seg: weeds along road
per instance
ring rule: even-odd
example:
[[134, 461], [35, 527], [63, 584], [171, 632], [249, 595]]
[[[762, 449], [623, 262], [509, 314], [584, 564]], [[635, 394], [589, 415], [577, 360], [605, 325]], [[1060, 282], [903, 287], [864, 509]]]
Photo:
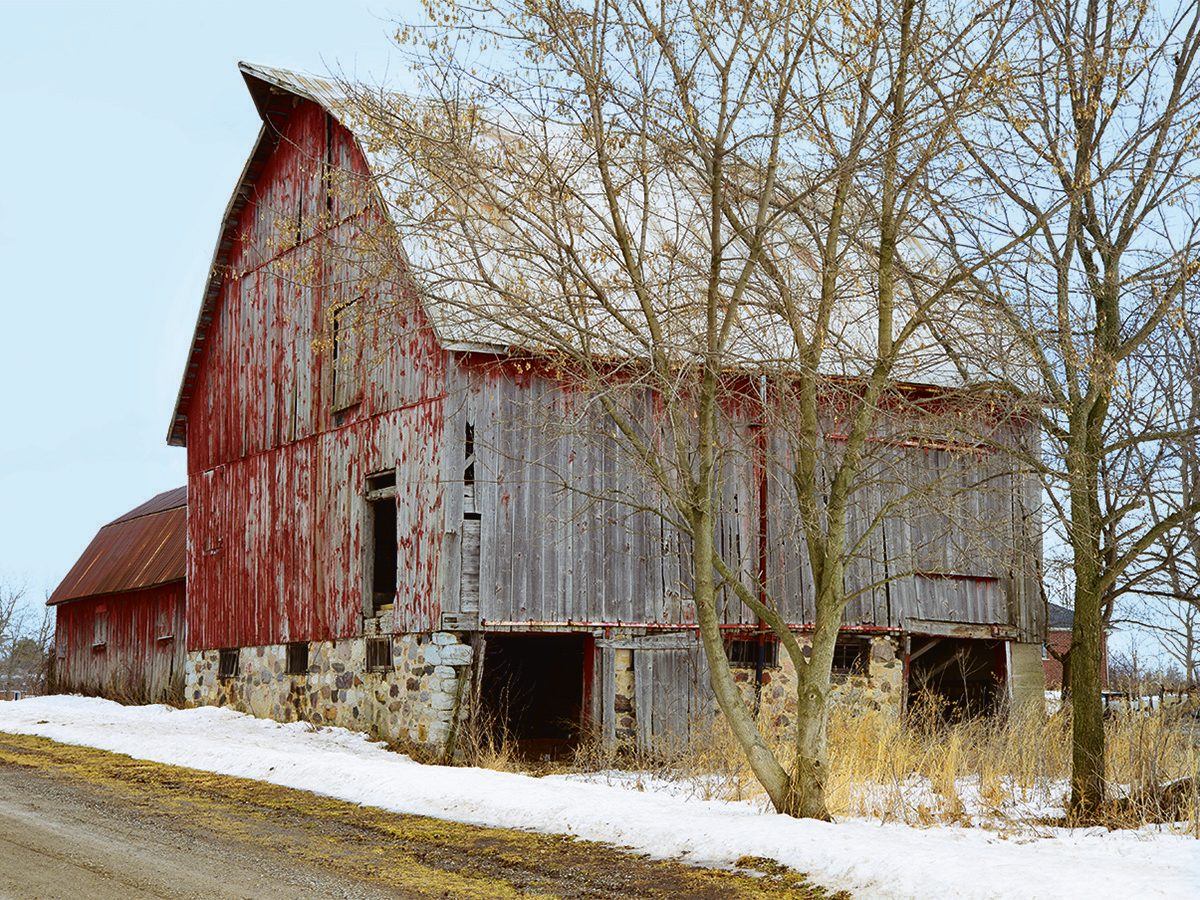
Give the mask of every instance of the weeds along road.
[[204, 898], [547, 897], [825, 897], [794, 872], [776, 872], [760, 877], [653, 861], [598, 844], [508, 830], [473, 827], [440, 820], [391, 814], [272, 785], [141, 761], [102, 751], [59, 744], [45, 739], [0, 733], [0, 898]]

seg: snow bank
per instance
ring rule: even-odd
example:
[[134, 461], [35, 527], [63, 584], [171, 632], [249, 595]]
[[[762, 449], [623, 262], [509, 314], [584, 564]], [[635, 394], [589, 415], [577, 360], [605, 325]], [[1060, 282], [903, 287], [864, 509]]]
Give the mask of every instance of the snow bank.
[[478, 824], [574, 835], [703, 865], [728, 865], [744, 854], [769, 857], [811, 876], [818, 883], [872, 897], [1032, 898], [1037, 897], [1192, 897], [1200, 895], [1200, 841], [1162, 831], [1106, 832], [1101, 829], [1055, 830], [1009, 837], [980, 829], [949, 827], [923, 828], [858, 820], [832, 824], [795, 820], [761, 811], [750, 804], [707, 801], [564, 776], [538, 778], [487, 770], [420, 765], [347, 730], [277, 723], [218, 708], [176, 710], [163, 706], [127, 707], [108, 701], [69, 695], [0, 702], [0, 731], [38, 735], [66, 743], [96, 747], [144, 759], [264, 781], [389, 810]]

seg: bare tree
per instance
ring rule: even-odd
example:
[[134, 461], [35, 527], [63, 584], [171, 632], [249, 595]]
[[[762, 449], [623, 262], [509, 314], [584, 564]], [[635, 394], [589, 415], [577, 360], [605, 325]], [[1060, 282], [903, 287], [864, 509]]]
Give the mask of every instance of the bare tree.
[[[857, 493], [871, 476], [875, 447], [896, 435], [879, 414], [908, 402], [897, 381], [964, 385], [934, 342], [928, 321], [936, 309], [945, 326], [976, 321], [960, 293], [983, 260], [964, 267], [944, 251], [946, 208], [961, 194], [955, 135], [961, 121], [993, 103], [1001, 82], [991, 76], [1013, 27], [1012, 4], [882, 0], [864, 7], [788, 0], [656, 3], [616, 0], [587, 5], [489, 0], [478, 5], [428, 4], [430, 25], [401, 27], [398, 41], [413, 52], [424, 93], [415, 101], [345, 83], [356, 128], [370, 132], [377, 180], [409, 265], [436, 306], [444, 334], [486, 323], [493, 343], [519, 347], [581, 382], [660, 499], [648, 506], [686, 536], [692, 594], [716, 700], [778, 811], [825, 819], [826, 719], [834, 646], [847, 602], [846, 571], [863, 540], [851, 523]], [[747, 449], [746, 408], [754, 420], [785, 430], [786, 472], [815, 589], [815, 631], [807, 654], [757, 572], [749, 572], [717, 542], [726, 478]], [[798, 726], [790, 758], [777, 756], [734, 683], [719, 626], [718, 599], [729, 590], [776, 635], [797, 668]]]
[[26, 591], [23, 587], [17, 586], [5, 582], [0, 584], [0, 649], [5, 648], [21, 632], [24, 616], [24, 599]]
[[[14, 655], [14, 650], [24, 634], [27, 614], [24, 603], [26, 591], [23, 586], [15, 586], [5, 582], [0, 584], [0, 669], [9, 668]], [[4, 689], [11, 689], [11, 684], [6, 684]]]
[[1179, 525], [1165, 530], [1133, 565], [1125, 583], [1129, 599], [1116, 619], [1150, 633], [1183, 674], [1184, 688], [1191, 689], [1200, 683], [1200, 516], [1185, 514], [1200, 503], [1200, 323], [1200, 309], [1185, 305], [1186, 314], [1165, 322], [1141, 356], [1141, 380], [1120, 404], [1117, 428], [1129, 436], [1154, 435], [1156, 440], [1128, 440], [1127, 464], [1146, 501], [1138, 507], [1143, 521], [1151, 526], [1177, 518]]
[[1104, 737], [1100, 691], [1101, 637], [1106, 617], [1138, 561], [1158, 542], [1198, 514], [1194, 495], [1151, 522], [1140, 514], [1147, 492], [1121, 460], [1131, 446], [1173, 438], [1175, 427], [1152, 415], [1140, 419], [1138, 433], [1113, 431], [1116, 401], [1137, 391], [1139, 355], [1165, 325], [1182, 320], [1200, 268], [1197, 117], [1200, 113], [1196, 58], [1200, 43], [1200, 12], [1195, 2], [1182, 3], [1164, 23], [1155, 4], [1092, 0], [1032, 0], [1032, 20], [1011, 45], [1005, 64], [1013, 73], [1003, 116], [963, 139], [976, 173], [994, 188], [1006, 227], [972, 234], [984, 248], [1040, 219], [1036, 237], [992, 270], [993, 313], [1019, 336], [1029, 396], [1038, 402], [1045, 439], [1042, 458], [1029, 459], [1042, 470], [1071, 563], [1074, 616], [1071, 669], [1073, 708], [1072, 815], [1086, 817], [1104, 800]]

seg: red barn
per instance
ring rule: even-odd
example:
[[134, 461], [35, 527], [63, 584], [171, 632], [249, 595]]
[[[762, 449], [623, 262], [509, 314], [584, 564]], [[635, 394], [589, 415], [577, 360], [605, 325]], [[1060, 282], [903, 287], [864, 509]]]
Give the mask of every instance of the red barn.
[[[566, 741], [584, 725], [648, 742], [671, 735], [710, 702], [681, 536], [643, 504], [624, 510], [612, 495], [646, 496], [600, 422], [571, 432], [561, 425], [587, 407], [548, 367], [512, 358], [503, 344], [442, 315], [406, 274], [402, 259], [389, 271], [368, 271], [389, 212], [378, 200], [384, 173], [367, 137], [352, 132], [334, 85], [294, 73], [242, 64], [241, 72], [264, 123], [224, 216], [167, 440], [188, 450], [186, 700], [231, 705], [264, 716], [341, 724], [439, 750], [448, 749], [472, 699], [519, 698], [520, 715], [498, 711], [514, 734], [529, 740]], [[1041, 697], [1042, 608], [1037, 587], [1036, 482], [1002, 468], [994, 456], [907, 444], [895, 450], [912, 478], [938, 480], [963, 464], [987, 470], [952, 500], [917, 517], [886, 516], [878, 493], [868, 514], [887, 519], [864, 543], [864, 563], [847, 570], [853, 600], [835, 665], [859, 698], [897, 707], [909, 683], [956, 689], [965, 700], [1015, 689]], [[812, 585], [792, 499], [765, 476], [762, 457], [750, 453], [731, 476], [719, 526], [723, 550], [741, 571], [765, 573], [782, 615], [802, 634], [813, 623]], [[790, 661], [752, 639], [758, 620], [737, 602], [722, 609], [732, 658], [770, 702], [787, 705]], [[964, 531], [967, 521], [987, 522], [988, 534]]]
[[129, 702], [181, 701], [183, 684], [186, 539], [186, 487], [181, 487], [158, 495], [102, 527], [47, 602], [56, 609], [55, 678], [57, 690], [101, 695]]

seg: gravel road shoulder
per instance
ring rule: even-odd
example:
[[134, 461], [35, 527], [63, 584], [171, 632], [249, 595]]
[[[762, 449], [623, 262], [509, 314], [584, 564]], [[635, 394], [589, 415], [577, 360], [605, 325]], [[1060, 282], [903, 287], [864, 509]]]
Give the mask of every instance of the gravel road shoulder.
[[510, 830], [474, 827], [435, 819], [392, 814], [273, 785], [137, 760], [121, 755], [0, 732], [0, 897], [49, 898], [321, 897], [758, 897], [820, 898], [828, 895], [788, 870], [754, 874], [692, 868], [675, 862], [651, 860], [599, 844]]

